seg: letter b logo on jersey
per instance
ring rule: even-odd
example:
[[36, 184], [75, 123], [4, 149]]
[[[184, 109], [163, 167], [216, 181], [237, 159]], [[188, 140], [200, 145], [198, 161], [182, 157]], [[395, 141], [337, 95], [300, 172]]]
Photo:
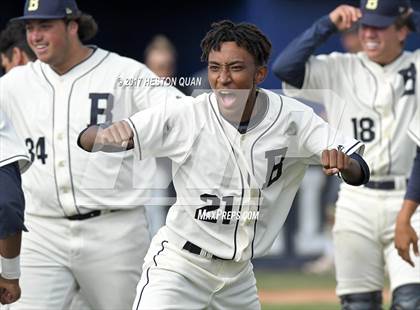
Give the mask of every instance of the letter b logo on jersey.
[[91, 112], [90, 123], [88, 126], [99, 124], [101, 123], [112, 122], [113, 117], [112, 112], [114, 99], [112, 94], [108, 93], [89, 93], [89, 97], [91, 100]]
[[28, 6], [27, 10], [30, 11], [36, 11], [39, 7], [39, 0], [30, 0]]
[[412, 62], [409, 67], [407, 69], [403, 69], [399, 71], [399, 74], [401, 74], [403, 78], [404, 82], [404, 91], [403, 96], [406, 95], [413, 95], [415, 94], [416, 76], [416, 68], [415, 66]]
[[283, 162], [287, 151], [287, 147], [280, 149], [272, 150], [265, 152], [265, 156], [267, 160], [267, 168], [266, 181], [263, 186], [263, 188], [267, 188], [280, 178], [282, 173]]

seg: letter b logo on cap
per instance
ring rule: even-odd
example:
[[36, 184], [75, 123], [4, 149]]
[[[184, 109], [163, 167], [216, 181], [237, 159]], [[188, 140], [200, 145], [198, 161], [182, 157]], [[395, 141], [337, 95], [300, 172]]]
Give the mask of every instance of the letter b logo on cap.
[[36, 11], [38, 9], [39, 5], [39, 0], [30, 0], [28, 5], [28, 9], [26, 10], [31, 11]]
[[378, 0], [368, 0], [366, 4], [366, 9], [373, 10], [375, 10], [377, 8], [378, 4]]

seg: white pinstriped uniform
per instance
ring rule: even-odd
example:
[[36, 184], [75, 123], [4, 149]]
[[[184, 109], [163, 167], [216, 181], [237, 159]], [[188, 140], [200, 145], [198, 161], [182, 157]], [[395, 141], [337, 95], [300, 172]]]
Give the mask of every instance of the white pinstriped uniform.
[[[145, 260], [142, 279], [138, 285], [137, 298], [132, 309], [183, 309], [213, 307], [224, 309], [254, 309], [259, 306], [250, 258], [265, 255], [278, 233], [288, 213], [294, 196], [309, 164], [320, 164], [321, 150], [339, 147], [349, 154], [363, 150], [363, 144], [352, 138], [347, 138], [333, 130], [306, 106], [292, 99], [278, 95], [268, 90], [260, 90], [258, 97], [261, 108], [249, 125], [247, 132], [242, 134], [220, 114], [214, 94], [204, 94], [194, 98], [179, 99], [177, 103], [154, 107], [130, 117], [129, 121], [135, 133], [135, 154], [142, 159], [165, 156], [173, 161], [173, 178], [178, 200], [169, 211], [166, 224], [155, 237]], [[182, 289], [182, 300], [177, 299], [178, 289]], [[191, 287], [184, 287], [186, 281]], [[186, 277], [187, 281], [179, 280]]]
[[[367, 292], [381, 290], [384, 284], [384, 261], [389, 268], [391, 288], [410, 283], [420, 283], [420, 261], [418, 257], [415, 270], [400, 258], [393, 244], [395, 219], [401, 206], [406, 187], [406, 182], [412, 166], [416, 145], [420, 145], [420, 95], [419, 87], [420, 51], [410, 52], [405, 51], [398, 58], [388, 65], [382, 66], [368, 59], [365, 53], [351, 54], [334, 53], [327, 55], [312, 56], [306, 63], [305, 76], [302, 90], [297, 90], [284, 83], [285, 94], [311, 99], [324, 104], [331, 124], [345, 133], [362, 140], [366, 146], [364, 158], [371, 168], [371, 180], [376, 182], [393, 181], [396, 189], [390, 190], [373, 189], [365, 187], [355, 188], [343, 184], [337, 204], [336, 222], [334, 228], [336, 269], [338, 282], [337, 295]], [[420, 227], [420, 210], [413, 218], [413, 227]]]
[[[143, 162], [133, 161], [131, 152], [116, 154], [86, 153], [77, 146], [77, 136], [87, 125], [122, 119], [153, 104], [182, 94], [173, 87], [145, 87], [146, 79], [155, 79], [155, 75], [141, 63], [95, 47], [91, 56], [62, 75], [57, 74], [50, 66], [39, 61], [15, 68], [0, 80], [0, 100], [7, 104], [6, 109], [14, 123], [19, 137], [25, 142], [33, 161], [33, 167], [22, 179], [27, 202], [27, 227], [31, 233], [24, 234], [22, 254], [22, 298], [13, 308], [18, 309], [56, 309], [67, 308], [80, 285], [83, 296], [93, 309], [127, 309], [131, 307], [134, 297], [135, 287], [141, 272], [139, 265], [142, 261], [149, 243], [149, 235], [143, 207], [149, 200], [156, 167], [154, 159]], [[87, 213], [93, 210], [102, 210], [100, 216], [82, 220], [67, 220], [68, 216]], [[141, 170], [143, 174], [132, 174]]]

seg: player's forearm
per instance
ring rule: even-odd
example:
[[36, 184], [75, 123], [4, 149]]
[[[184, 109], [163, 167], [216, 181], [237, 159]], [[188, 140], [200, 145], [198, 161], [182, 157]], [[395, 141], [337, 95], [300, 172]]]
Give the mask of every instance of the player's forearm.
[[328, 16], [324, 16], [313, 24], [313, 25], [302, 34], [290, 43], [279, 55], [276, 59], [272, 68], [276, 76], [287, 83], [298, 88], [302, 88], [305, 74], [305, 65], [309, 58], [315, 51], [317, 47], [318, 47], [329, 38], [331, 34], [335, 33], [337, 29]]
[[419, 204], [418, 202], [407, 199], [403, 201], [403, 205], [398, 215], [397, 220], [397, 226], [398, 224], [405, 225], [409, 225], [412, 216], [416, 210]]
[[365, 184], [369, 181], [370, 177], [370, 171], [368, 166], [361, 156], [355, 153], [350, 156], [349, 168], [341, 172], [342, 177], [345, 182], [351, 185], [356, 185], [356, 186], [360, 185]]
[[5, 239], [0, 240], [1, 267], [1, 277], [13, 281], [19, 279], [20, 275], [20, 260], [21, 238], [21, 232], [16, 234], [9, 237]]
[[0, 240], [0, 253], [2, 257], [9, 258], [13, 258], [19, 255], [20, 255], [21, 241], [21, 232], [18, 233], [9, 237], [5, 239]]
[[344, 181], [349, 184], [354, 185], [360, 185], [362, 181], [363, 177], [363, 173], [361, 168], [358, 162], [353, 159], [350, 159], [349, 166], [349, 168], [344, 171], [341, 172], [341, 175]]
[[93, 152], [94, 146], [98, 131], [101, 128], [97, 125], [92, 125], [87, 128], [80, 133], [77, 142], [79, 147], [88, 152]]

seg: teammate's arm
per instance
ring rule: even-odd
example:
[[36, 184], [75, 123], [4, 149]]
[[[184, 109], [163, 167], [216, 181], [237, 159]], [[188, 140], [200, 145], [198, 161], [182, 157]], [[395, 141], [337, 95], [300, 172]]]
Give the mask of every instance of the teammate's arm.
[[317, 21], [308, 29], [302, 34], [290, 43], [279, 55], [276, 59], [273, 66], [273, 71], [277, 77], [289, 84], [297, 88], [302, 88], [305, 76], [305, 65], [309, 58], [321, 44], [325, 42], [330, 36], [338, 31], [342, 31], [348, 29], [361, 17], [361, 13], [359, 9], [355, 7], [347, 5], [340, 5], [327, 16], [323, 17]]
[[19, 279], [20, 273], [20, 262], [21, 234], [22, 230], [26, 230], [23, 223], [24, 202], [24, 198], [21, 186], [21, 181], [18, 163], [15, 162], [0, 168], [0, 240], [1, 268], [0, 286], [1, 290], [0, 297], [0, 302], [4, 304], [12, 303], [19, 299], [20, 295]]
[[394, 242], [400, 256], [411, 265], [414, 267], [414, 264], [409, 255], [411, 243], [416, 256], [420, 255], [418, 247], [418, 243], [419, 239], [414, 229], [411, 224], [411, 218], [420, 203], [420, 146], [417, 149], [417, 154], [409, 181], [405, 197], [402, 208], [399, 213], [397, 218], [395, 232], [395, 238]]

